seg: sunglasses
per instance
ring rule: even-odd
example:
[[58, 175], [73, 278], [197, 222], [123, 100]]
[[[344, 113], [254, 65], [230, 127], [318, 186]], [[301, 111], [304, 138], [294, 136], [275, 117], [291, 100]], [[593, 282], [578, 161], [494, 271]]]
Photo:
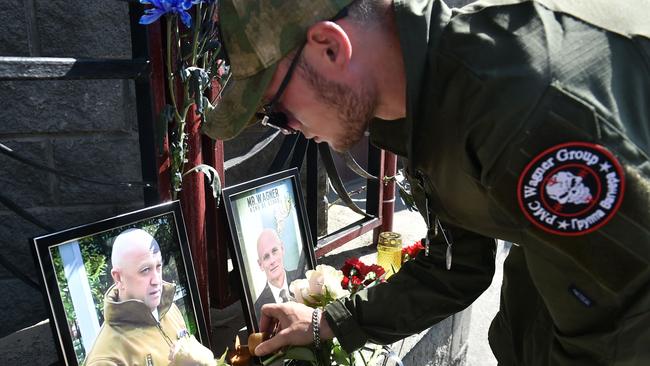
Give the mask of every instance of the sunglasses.
[[288, 125], [288, 118], [285, 113], [275, 109], [276, 104], [281, 97], [292, 76], [293, 72], [297, 65], [302, 51], [304, 47], [304, 42], [297, 51], [281, 84], [278, 90], [269, 103], [265, 104], [262, 108], [261, 111], [256, 113], [258, 120], [262, 125], [277, 129], [286, 135], [297, 133], [297, 131]]

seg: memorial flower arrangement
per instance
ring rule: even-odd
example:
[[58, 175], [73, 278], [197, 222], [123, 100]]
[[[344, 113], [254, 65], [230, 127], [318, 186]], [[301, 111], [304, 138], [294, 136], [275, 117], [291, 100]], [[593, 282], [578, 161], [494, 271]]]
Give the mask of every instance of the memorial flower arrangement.
[[[328, 265], [318, 265], [316, 269], [307, 271], [305, 278], [293, 281], [289, 286], [295, 301], [314, 308], [322, 308], [337, 299], [350, 296], [361, 290], [374, 286], [385, 281], [385, 269], [377, 264], [367, 264], [356, 257], [347, 258], [340, 271]], [[317, 349], [309, 346], [289, 346], [263, 361], [263, 365], [270, 365], [281, 359], [288, 360], [290, 365], [336, 366], [373, 365], [382, 353], [401, 366], [401, 360], [390, 349], [375, 348], [365, 354], [361, 351], [347, 353], [335, 339], [327, 341], [321, 341], [321, 347]], [[180, 345], [182, 351], [174, 352], [178, 355], [175, 361], [170, 355], [171, 365], [184, 365], [181, 361], [187, 356], [199, 365], [227, 366], [225, 353], [221, 358], [211, 363], [211, 354], [204, 353], [199, 349], [193, 352], [192, 340], [188, 340], [185, 344]], [[249, 363], [251, 357], [249, 348], [254, 349], [262, 340], [263, 336], [260, 332], [250, 335], [247, 347], [241, 347], [237, 338], [234, 356], [228, 358], [232, 365], [245, 365]], [[418, 241], [402, 249], [402, 263], [413, 259], [425, 247]]]
[[[356, 258], [349, 258], [340, 271], [328, 265], [318, 265], [315, 270], [307, 271], [306, 278], [295, 280], [290, 285], [290, 289], [294, 296], [294, 300], [314, 308], [323, 307], [339, 298], [349, 296], [361, 290], [375, 285], [384, 281], [383, 277], [385, 273], [384, 269], [376, 264], [368, 265]], [[263, 364], [268, 365], [280, 359], [297, 361], [301, 365], [307, 364], [315, 366], [321, 366], [338, 365], [342, 366], [363, 365], [373, 365], [377, 357], [381, 354], [382, 350], [378, 348], [365, 353], [358, 351], [347, 353], [341, 346], [336, 339], [325, 341], [321, 340], [321, 347], [317, 349], [306, 346], [296, 346], [288, 347], [266, 360]]]
[[409, 260], [414, 259], [421, 250], [425, 249], [421, 242], [422, 241], [416, 241], [416, 242], [408, 246], [402, 248], [402, 264], [408, 261]]
[[[376, 264], [367, 264], [356, 257], [347, 258], [340, 271], [328, 265], [318, 265], [315, 270], [311, 270], [306, 273], [306, 278], [296, 280], [290, 284], [290, 289], [296, 301], [312, 307], [323, 307], [336, 299], [352, 295], [359, 291], [376, 285], [385, 281], [386, 270], [381, 266]], [[296, 346], [288, 347], [265, 361], [264, 365], [268, 365], [280, 359], [301, 361], [314, 366], [320, 366], [335, 365], [339, 366], [372, 365], [381, 353], [385, 353], [387, 357], [394, 360], [397, 364], [401, 364], [401, 360], [389, 349], [382, 349], [376, 348], [365, 354], [357, 350], [349, 355], [334, 338], [332, 341], [321, 342], [320, 351], [306, 346]], [[420, 240], [402, 249], [402, 264], [415, 258], [421, 250], [425, 249]]]
[[341, 270], [343, 274], [343, 278], [340, 285], [352, 293], [354, 293], [364, 288], [370, 287], [385, 281], [384, 277], [385, 273], [384, 268], [376, 264], [367, 265], [355, 256], [346, 260]]
[[[204, 164], [187, 169], [185, 165], [188, 151], [188, 122], [199, 118], [204, 121], [206, 112], [214, 108], [208, 97], [215, 80], [223, 87], [229, 75], [223, 60], [218, 58], [221, 46], [217, 39], [216, 14], [216, 0], [138, 0], [147, 7], [139, 21], [140, 24], [148, 25], [164, 18], [165, 23], [165, 32], [164, 60], [169, 104], [165, 105], [160, 112], [158, 124], [155, 128], [159, 147], [168, 134], [169, 141], [170, 163], [172, 193], [174, 198], [181, 189], [183, 177], [192, 172], [204, 173], [212, 187], [216, 199], [220, 191], [220, 182], [216, 169]], [[168, 127], [172, 130], [167, 134]]]

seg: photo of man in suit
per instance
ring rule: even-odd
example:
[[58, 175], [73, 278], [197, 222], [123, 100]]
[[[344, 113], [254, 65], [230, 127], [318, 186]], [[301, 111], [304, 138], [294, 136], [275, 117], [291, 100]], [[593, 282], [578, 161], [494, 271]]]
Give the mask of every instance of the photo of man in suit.
[[257, 240], [257, 249], [258, 257], [257, 262], [261, 270], [265, 273], [266, 285], [254, 303], [256, 318], [260, 319], [262, 305], [269, 303], [283, 303], [291, 300], [292, 296], [289, 290], [289, 286], [292, 281], [296, 279], [301, 278], [304, 274], [300, 266], [297, 270], [291, 271], [286, 271], [284, 263], [285, 249], [283, 243], [275, 229], [263, 229]]

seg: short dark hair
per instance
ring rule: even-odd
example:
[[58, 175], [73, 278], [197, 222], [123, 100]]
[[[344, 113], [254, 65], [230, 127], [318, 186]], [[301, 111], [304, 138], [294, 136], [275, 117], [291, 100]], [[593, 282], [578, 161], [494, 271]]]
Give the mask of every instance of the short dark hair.
[[382, 9], [381, 2], [377, 0], [354, 0], [348, 7], [348, 18], [356, 22], [362, 23], [366, 24], [380, 22], [382, 14]]

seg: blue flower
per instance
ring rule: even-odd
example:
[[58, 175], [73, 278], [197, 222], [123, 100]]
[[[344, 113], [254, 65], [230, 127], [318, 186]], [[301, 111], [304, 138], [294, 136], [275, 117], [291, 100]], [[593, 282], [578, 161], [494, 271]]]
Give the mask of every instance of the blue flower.
[[187, 12], [195, 2], [191, 0], [138, 0], [142, 4], [148, 4], [153, 5], [153, 8], [145, 9], [145, 15], [142, 16], [139, 21], [140, 24], [150, 24], [156, 21], [163, 15], [168, 13], [177, 14], [180, 16], [181, 20], [186, 27], [190, 28], [192, 24], [192, 20], [190, 14]]

